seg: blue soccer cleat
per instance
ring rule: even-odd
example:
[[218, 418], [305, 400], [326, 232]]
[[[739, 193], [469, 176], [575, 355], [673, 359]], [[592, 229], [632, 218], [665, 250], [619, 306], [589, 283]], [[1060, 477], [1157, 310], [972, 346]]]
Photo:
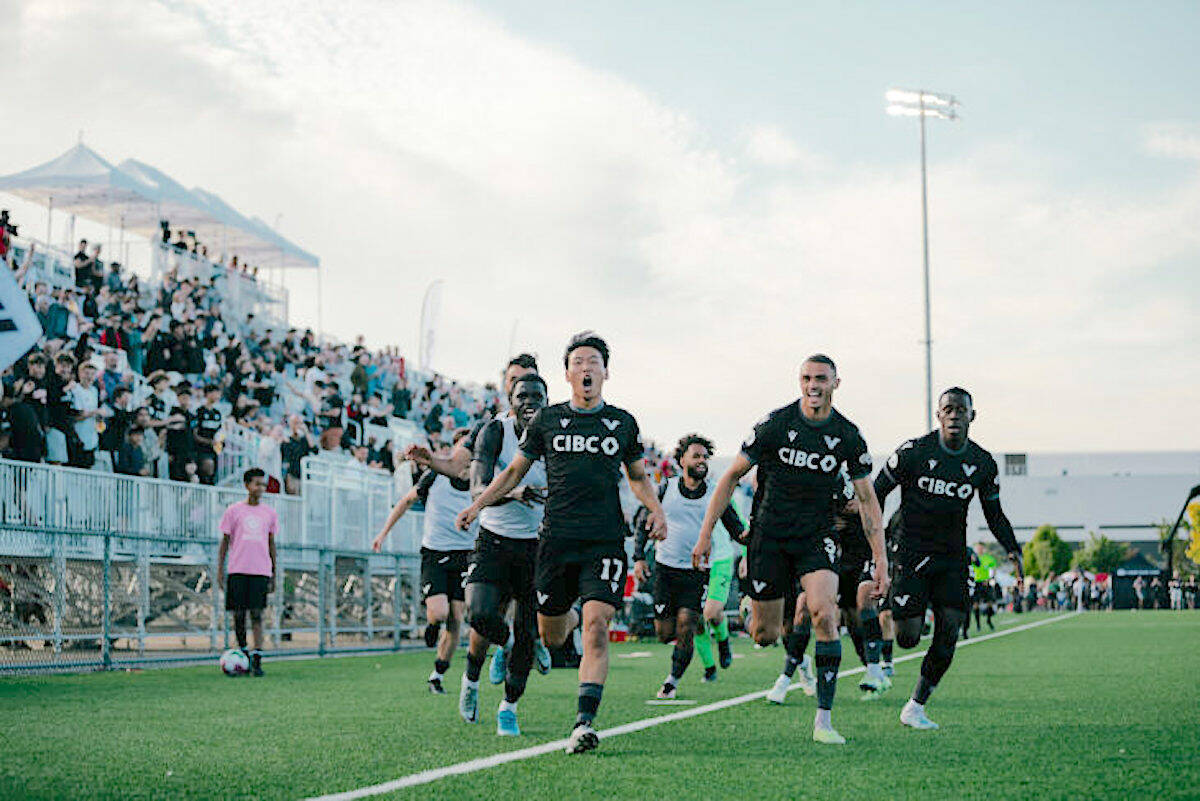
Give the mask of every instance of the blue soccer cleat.
[[497, 685], [504, 683], [507, 666], [507, 650], [503, 647], [499, 647], [495, 652], [489, 666], [489, 679], [492, 684]]
[[515, 710], [506, 710], [502, 709], [497, 714], [497, 736], [520, 736], [517, 714]]

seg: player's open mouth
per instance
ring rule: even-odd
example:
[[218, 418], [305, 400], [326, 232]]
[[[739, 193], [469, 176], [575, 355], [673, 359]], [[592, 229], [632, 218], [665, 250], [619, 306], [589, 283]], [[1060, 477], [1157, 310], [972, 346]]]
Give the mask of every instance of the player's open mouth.
[[591, 388], [593, 383], [593, 379], [591, 375], [585, 375], [582, 379], [582, 386], [586, 389]]

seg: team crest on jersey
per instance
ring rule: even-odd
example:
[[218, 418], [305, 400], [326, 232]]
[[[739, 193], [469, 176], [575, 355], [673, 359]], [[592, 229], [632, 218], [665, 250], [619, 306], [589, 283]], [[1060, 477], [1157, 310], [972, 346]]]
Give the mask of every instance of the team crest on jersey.
[[965, 474], [969, 477], [973, 475], [977, 468], [976, 466], [972, 465], [963, 464], [962, 466]]
[[545, 602], [550, 598], [549, 594], [538, 591], [536, 594], [539, 605], [545, 604]]
[[655, 604], [655, 609], [657, 613], [662, 614], [666, 608], [666, 604]]
[[568, 427], [570, 423], [570, 418], [560, 418], [560, 427], [564, 428]]
[[422, 586], [422, 593], [427, 596], [432, 587], [432, 583], [427, 583]]
[[840, 442], [840, 437], [832, 437], [828, 435], [824, 435], [824, 440], [828, 448], [832, 449], [836, 447]]
[[929, 469], [931, 470], [935, 468], [937, 464], [937, 460], [935, 459], [929, 459], [928, 462]]
[[754, 580], [752, 582], [755, 592], [762, 592], [768, 584], [764, 581]]
[[613, 431], [620, 425], [620, 421], [618, 420], [602, 419], [602, 423], [607, 427], [609, 431]]
[[787, 433], [789, 441], [794, 441], [798, 433], [794, 430], [789, 430]]
[[907, 595], [900, 595], [893, 597], [896, 604], [902, 607], [906, 605], [908, 601], [911, 596], [906, 594]]

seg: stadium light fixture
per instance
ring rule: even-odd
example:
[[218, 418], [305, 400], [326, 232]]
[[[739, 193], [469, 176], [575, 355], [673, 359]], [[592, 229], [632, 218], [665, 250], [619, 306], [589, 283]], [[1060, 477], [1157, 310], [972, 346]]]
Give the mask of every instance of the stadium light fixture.
[[885, 93], [887, 103], [886, 112], [892, 116], [919, 117], [920, 147], [924, 306], [924, 328], [926, 399], [926, 429], [933, 429], [932, 358], [927, 198], [925, 118], [929, 117], [953, 121], [958, 119], [957, 109], [959, 102], [954, 96], [929, 91], [892, 88]]

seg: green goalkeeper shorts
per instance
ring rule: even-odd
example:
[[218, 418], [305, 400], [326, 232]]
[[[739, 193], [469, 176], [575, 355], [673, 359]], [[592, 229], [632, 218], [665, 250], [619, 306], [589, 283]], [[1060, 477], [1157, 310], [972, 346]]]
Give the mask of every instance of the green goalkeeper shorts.
[[733, 558], [712, 562], [709, 571], [709, 580], [706, 599], [716, 601], [724, 605], [728, 599], [729, 595], [733, 569]]

